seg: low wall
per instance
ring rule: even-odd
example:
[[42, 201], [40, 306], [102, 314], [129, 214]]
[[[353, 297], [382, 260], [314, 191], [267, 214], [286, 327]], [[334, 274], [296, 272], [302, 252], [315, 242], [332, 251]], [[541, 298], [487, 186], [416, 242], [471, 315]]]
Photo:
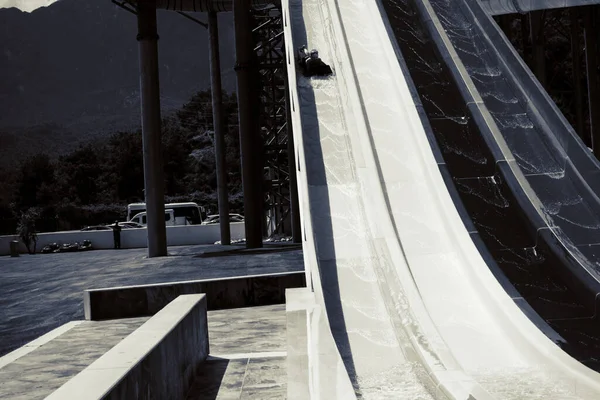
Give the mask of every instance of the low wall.
[[[168, 246], [212, 244], [220, 240], [220, 227], [217, 223], [209, 225], [199, 225], [171, 226], [167, 227], [167, 242]], [[42, 233], [38, 234], [37, 252], [39, 252], [47, 244], [56, 243], [60, 244], [65, 243], [81, 242], [86, 239], [91, 241], [94, 249], [112, 249], [114, 245], [112, 231], [66, 231], [62, 232]], [[121, 248], [147, 248], [147, 228], [125, 229], [121, 231]], [[0, 255], [10, 255], [9, 243], [13, 240], [19, 240], [19, 252], [26, 253], [26, 246], [14, 235], [0, 236]], [[231, 223], [231, 240], [237, 240], [245, 238], [245, 226], [243, 222]]]
[[199, 366], [209, 354], [206, 295], [187, 295], [176, 298], [149, 320], [106, 353], [46, 398], [48, 400], [91, 399], [184, 399], [193, 382]]
[[286, 319], [287, 365], [287, 400], [305, 400], [311, 398], [310, 389], [310, 378], [308, 354], [309, 347], [308, 342], [308, 315], [314, 306], [314, 294], [307, 288], [295, 288], [286, 290]]
[[129, 318], [153, 315], [180, 295], [195, 293], [202, 293], [206, 294], [208, 310], [214, 310], [280, 304], [285, 304], [285, 291], [289, 288], [298, 288], [306, 286], [305, 273], [304, 271], [286, 273], [206, 280], [201, 280], [99, 289], [85, 290], [84, 295], [84, 307], [86, 320], [97, 320]]

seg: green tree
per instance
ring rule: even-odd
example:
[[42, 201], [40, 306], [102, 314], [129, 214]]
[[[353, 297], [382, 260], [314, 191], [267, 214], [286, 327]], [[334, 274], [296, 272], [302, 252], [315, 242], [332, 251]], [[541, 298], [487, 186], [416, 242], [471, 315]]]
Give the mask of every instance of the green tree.
[[114, 135], [109, 139], [107, 148], [106, 171], [103, 177], [103, 188], [106, 193], [111, 193], [115, 199], [128, 202], [134, 199], [141, 199], [144, 186], [143, 159], [142, 140], [141, 131], [134, 132], [120, 132]]
[[98, 154], [98, 146], [90, 144], [80, 147], [68, 155], [59, 158], [58, 167], [62, 194], [67, 197], [70, 201], [84, 205], [93, 204], [98, 201], [98, 194], [99, 188], [98, 179], [102, 171]]
[[[25, 245], [27, 249], [29, 254], [36, 254], [37, 240], [38, 239], [35, 224], [36, 220], [39, 216], [39, 211], [34, 208], [30, 208], [20, 214], [20, 216], [17, 227], [17, 234], [21, 239]], [[31, 246], [33, 243], [33, 249]]]
[[[55, 197], [53, 193], [55, 186], [55, 170], [54, 165], [47, 154], [41, 153], [31, 157], [23, 162], [20, 169], [20, 177], [17, 184], [17, 201], [20, 208], [34, 207], [40, 205], [45, 205], [42, 203]], [[41, 196], [37, 196], [43, 186], [44, 190]]]
[[162, 134], [163, 154], [165, 181], [165, 191], [167, 196], [171, 196], [188, 193], [189, 183], [186, 178], [190, 168], [190, 164], [187, 158], [192, 150], [191, 134], [182, 127], [176, 116], [170, 116], [163, 119], [162, 126]]

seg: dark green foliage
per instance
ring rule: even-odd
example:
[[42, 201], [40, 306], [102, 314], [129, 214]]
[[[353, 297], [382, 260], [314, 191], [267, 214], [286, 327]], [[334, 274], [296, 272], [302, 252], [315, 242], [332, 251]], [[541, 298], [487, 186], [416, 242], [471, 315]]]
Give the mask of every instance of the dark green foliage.
[[[84, 226], [104, 223], [124, 219], [126, 204], [143, 200], [144, 185], [142, 140], [141, 129], [129, 132], [117, 132], [106, 138], [84, 145], [54, 161], [43, 151], [29, 158], [13, 169], [0, 169], [0, 234], [14, 233], [22, 215], [31, 207], [37, 207], [35, 230], [40, 232], [58, 230], [79, 229]], [[196, 93], [177, 113], [163, 117], [162, 123], [162, 135], [166, 201], [194, 201], [212, 210], [217, 208], [215, 158], [213, 145], [212, 104], [210, 91]], [[237, 128], [237, 107], [235, 94], [224, 94], [224, 106], [229, 184], [232, 212], [242, 212], [241, 179], [239, 157], [239, 142]]]
[[17, 188], [17, 200], [20, 208], [34, 207], [39, 205], [42, 206], [53, 200], [52, 195], [52, 187], [56, 184], [55, 175], [55, 167], [47, 154], [40, 153], [27, 159], [21, 164], [19, 182]]
[[35, 254], [37, 246], [36, 220], [39, 218], [40, 212], [35, 208], [30, 208], [25, 211], [21, 213], [19, 219], [17, 227], [17, 234], [22, 241], [25, 245], [29, 254]]
[[58, 164], [59, 168], [57, 175], [57, 179], [60, 183], [59, 187], [60, 193], [78, 203], [86, 205], [94, 203], [97, 199], [99, 189], [98, 180], [101, 170], [100, 155], [97, 147], [91, 145], [83, 146], [66, 156], [59, 158]]

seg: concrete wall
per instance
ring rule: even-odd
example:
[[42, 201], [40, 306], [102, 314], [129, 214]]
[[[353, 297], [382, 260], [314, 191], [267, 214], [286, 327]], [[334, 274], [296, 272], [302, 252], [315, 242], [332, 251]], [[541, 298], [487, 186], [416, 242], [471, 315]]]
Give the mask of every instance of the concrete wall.
[[308, 318], [308, 314], [314, 307], [314, 295], [312, 291], [307, 288], [295, 288], [286, 290], [286, 314], [287, 370], [287, 400], [305, 400], [311, 398], [310, 391], [309, 363], [308, 356], [308, 329], [309, 323]]
[[195, 293], [205, 293], [207, 298], [207, 310], [213, 310], [279, 304], [285, 304], [285, 289], [305, 287], [305, 272], [293, 272], [270, 275], [264, 275], [208, 280], [202, 280], [122, 287], [86, 290], [84, 294], [85, 319], [90, 320], [98, 320], [139, 317], [153, 315], [180, 295]]
[[106, 353], [46, 398], [50, 400], [111, 399], [184, 399], [193, 381], [199, 366], [209, 354], [206, 296], [201, 295], [180, 296]]
[[[220, 228], [218, 224], [210, 225], [192, 225], [167, 227], [167, 241], [169, 246], [186, 245], [212, 244], [220, 240]], [[63, 232], [43, 233], [38, 234], [37, 252], [39, 252], [47, 244], [56, 243], [60, 244], [64, 243], [81, 242], [87, 239], [91, 241], [94, 249], [110, 249], [114, 247], [112, 231], [67, 231]], [[138, 229], [125, 229], [121, 231], [121, 248], [142, 248], [147, 247], [147, 235], [145, 227]], [[19, 249], [21, 253], [26, 253], [26, 246], [14, 234], [7, 236], [0, 236], [0, 255], [10, 255], [9, 244], [11, 240], [19, 240]], [[231, 223], [231, 240], [243, 239], [245, 235], [244, 222]]]

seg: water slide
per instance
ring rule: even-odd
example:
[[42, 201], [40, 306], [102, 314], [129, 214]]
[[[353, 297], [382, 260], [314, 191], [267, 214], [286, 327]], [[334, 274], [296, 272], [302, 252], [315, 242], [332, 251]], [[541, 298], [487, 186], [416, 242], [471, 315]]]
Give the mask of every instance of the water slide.
[[[600, 376], [592, 368], [595, 360], [581, 360], [581, 336], [588, 337], [587, 348], [595, 347], [587, 331], [558, 329], [562, 320], [590, 321], [596, 315], [591, 299], [597, 281], [590, 254], [581, 251], [591, 244], [579, 241], [593, 225], [574, 220], [586, 206], [593, 217], [597, 192], [592, 180], [598, 166], [541, 88], [478, 3], [466, 1], [283, 0], [283, 6], [290, 93], [304, 237], [305, 261], [316, 305], [308, 324], [310, 389], [313, 398], [508, 399], [591, 399], [600, 396]], [[294, 69], [294, 50], [304, 44], [319, 50], [321, 58], [333, 67], [333, 77], [304, 79]], [[589, 229], [569, 231], [569, 226]]]
[[[422, 7], [422, 12], [432, 18], [425, 31], [438, 46], [458, 89], [471, 106], [465, 116], [474, 122], [469, 128], [469, 137], [482, 139], [481, 149], [486, 158], [495, 162], [496, 170], [491, 178], [475, 173], [456, 171], [453, 176], [464, 204], [472, 218], [481, 239], [504, 273], [533, 308], [561, 338], [560, 344], [569, 354], [597, 371], [600, 366], [600, 349], [597, 344], [597, 298], [600, 291], [598, 269], [598, 243], [600, 239], [599, 163], [584, 145], [492, 20], [487, 17], [478, 3], [468, 0], [453, 6], [444, 1], [433, 0], [429, 11]], [[503, 206], [474, 205], [472, 197], [476, 192], [482, 197], [483, 191], [503, 195]], [[435, 135], [439, 144], [447, 134], [438, 129]], [[514, 234], [518, 231], [523, 232], [520, 238]], [[506, 224], [507, 219], [518, 223]], [[423, 86], [415, 80], [417, 88]]]

